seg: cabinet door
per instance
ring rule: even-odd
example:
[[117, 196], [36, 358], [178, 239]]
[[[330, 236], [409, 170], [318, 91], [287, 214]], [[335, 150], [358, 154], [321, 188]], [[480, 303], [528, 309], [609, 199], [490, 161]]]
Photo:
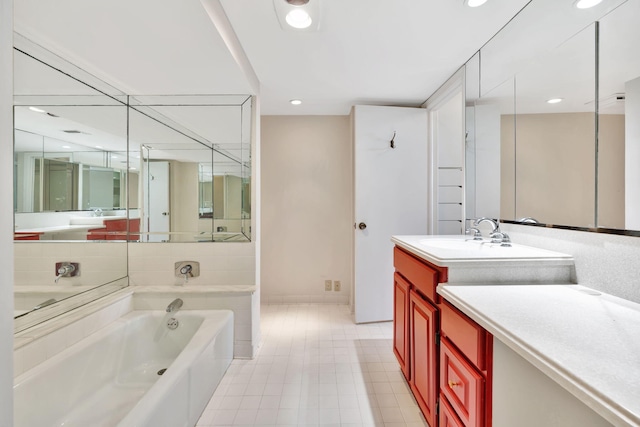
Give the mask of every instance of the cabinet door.
[[410, 294], [410, 320], [411, 376], [410, 385], [416, 399], [429, 425], [435, 427], [436, 417], [437, 381], [436, 354], [437, 309], [411, 289]]
[[466, 427], [484, 427], [484, 379], [474, 366], [469, 363], [445, 337], [440, 342], [440, 389], [442, 394], [448, 401]]
[[409, 298], [410, 284], [397, 273], [394, 273], [394, 330], [393, 349], [405, 378], [410, 379], [410, 374], [409, 345]]
[[440, 399], [439, 422], [439, 427], [465, 427], [464, 425], [455, 414], [455, 412], [448, 402], [444, 396], [441, 396]]

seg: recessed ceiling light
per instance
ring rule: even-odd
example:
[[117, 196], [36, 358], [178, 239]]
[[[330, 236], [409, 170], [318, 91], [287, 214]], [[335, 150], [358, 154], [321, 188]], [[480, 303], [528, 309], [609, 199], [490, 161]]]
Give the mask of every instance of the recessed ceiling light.
[[290, 102], [292, 105], [299, 105], [303, 102], [301, 100], [297, 99], [294, 99], [290, 100]]
[[116, 159], [119, 157], [115, 155], [112, 155], [111, 157], [112, 159]]
[[300, 8], [296, 8], [287, 13], [285, 18], [288, 25], [294, 28], [301, 29], [308, 28], [312, 24], [312, 20], [310, 16], [304, 9]]
[[486, 0], [465, 0], [464, 2], [466, 6], [474, 8], [474, 7], [478, 7], [486, 3], [488, 1]]
[[551, 104], [555, 104], [559, 103], [563, 101], [563, 98], [554, 98], [547, 100], [547, 103]]
[[62, 148], [66, 149], [70, 149], [71, 147], [67, 145], [63, 145]]
[[29, 106], [29, 110], [40, 113], [46, 113], [46, 111], [36, 107], [31, 106], [30, 108]]
[[104, 146], [96, 145], [95, 148], [102, 149], [103, 147]]
[[581, 9], [587, 9], [595, 6], [602, 2], [602, 0], [577, 0], [574, 4], [576, 8]]

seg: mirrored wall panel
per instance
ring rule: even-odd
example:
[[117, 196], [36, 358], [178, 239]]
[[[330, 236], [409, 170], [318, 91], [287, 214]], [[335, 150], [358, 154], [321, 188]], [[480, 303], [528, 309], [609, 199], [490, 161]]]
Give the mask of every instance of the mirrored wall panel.
[[640, 27], [637, 23], [637, 18], [640, 14], [640, 1], [628, 1], [600, 20], [599, 33], [599, 94], [598, 159], [598, 200], [597, 223], [599, 227], [632, 230], [640, 230], [640, 195], [637, 184], [640, 180], [640, 116], [640, 53], [637, 42], [640, 38]]
[[142, 242], [246, 242], [251, 240], [251, 185], [252, 97], [247, 95], [177, 96], [134, 96], [126, 95], [16, 34], [15, 61], [14, 136], [15, 322], [16, 330], [21, 330], [94, 300], [128, 285], [127, 258], [128, 244]]
[[[601, 3], [589, 9], [578, 9], [573, 1], [537, 0], [528, 4], [519, 14], [479, 51], [479, 58], [472, 58], [467, 65], [467, 86], [473, 89], [467, 99], [467, 151], [472, 153], [473, 168], [466, 167], [476, 188], [473, 212], [468, 209], [468, 217], [490, 216], [520, 222], [584, 228], [640, 229], [629, 224], [630, 192], [624, 190], [629, 182], [629, 121], [623, 118], [631, 110], [626, 92], [640, 74], [634, 41], [638, 32], [631, 21], [638, 13], [638, 3], [613, 0]], [[492, 165], [491, 155], [482, 160], [478, 140], [483, 134], [500, 145], [500, 166]], [[500, 177], [499, 214], [494, 214], [497, 201], [493, 194], [478, 190], [478, 186], [495, 178], [496, 170]], [[475, 84], [468, 81], [477, 75], [479, 97], [474, 100]], [[481, 116], [479, 105], [485, 105], [490, 118]], [[479, 196], [487, 194], [490, 202], [483, 206]], [[499, 115], [500, 128], [491, 130]]]
[[251, 96], [148, 96], [130, 98], [129, 127], [129, 146], [132, 157], [130, 173], [136, 170], [139, 175], [138, 195], [141, 202], [138, 210], [130, 210], [130, 217], [137, 215], [141, 222], [139, 242], [213, 242], [250, 240], [251, 196]]
[[[83, 73], [72, 65], [16, 35], [14, 55], [14, 227], [15, 231], [14, 264], [14, 302], [15, 330], [19, 331], [127, 286], [126, 205], [127, 165], [127, 109], [123, 94]], [[106, 224], [125, 223], [117, 232], [105, 233]], [[107, 245], [99, 243], [107, 240], [119, 241]], [[98, 239], [94, 233], [102, 233]]]

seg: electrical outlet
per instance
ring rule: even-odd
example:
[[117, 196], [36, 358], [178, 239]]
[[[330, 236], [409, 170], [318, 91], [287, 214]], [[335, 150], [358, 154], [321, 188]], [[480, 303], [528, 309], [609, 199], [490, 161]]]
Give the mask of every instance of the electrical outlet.
[[339, 281], [334, 281], [334, 291], [338, 292], [341, 291], [341, 282]]
[[330, 280], [325, 280], [325, 291], [331, 291], [332, 289], [332, 281]]

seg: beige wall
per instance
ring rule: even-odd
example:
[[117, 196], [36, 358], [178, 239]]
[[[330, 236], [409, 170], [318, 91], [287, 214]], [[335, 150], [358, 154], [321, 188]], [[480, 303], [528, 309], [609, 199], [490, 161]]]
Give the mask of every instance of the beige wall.
[[[199, 200], [198, 189], [198, 164], [182, 162], [172, 161], [171, 166], [170, 181], [171, 231], [186, 232], [193, 232], [198, 229], [198, 204]], [[184, 235], [173, 235], [170, 241], [193, 241], [193, 235], [189, 233]]]
[[[262, 116], [261, 121], [261, 145], [263, 149], [261, 164], [262, 209], [261, 230], [261, 286], [262, 300], [266, 302], [348, 302], [351, 285], [351, 265], [353, 229], [352, 211], [353, 189], [352, 177], [353, 167], [349, 116]], [[326, 279], [342, 281], [342, 292], [324, 292], [324, 283]]]
[[[532, 217], [543, 223], [589, 227], [595, 226], [595, 135], [594, 115], [590, 113], [565, 113], [561, 114], [539, 114], [517, 115], [515, 138], [517, 142], [515, 154], [513, 152], [514, 134], [512, 130], [514, 116], [506, 115], [502, 117], [502, 154], [503, 158], [502, 191], [502, 217], [508, 219]], [[624, 180], [623, 134], [625, 125], [613, 116], [600, 116], [601, 157], [600, 162], [601, 173], [600, 198], [603, 219], [612, 227], [623, 228], [624, 219], [618, 216], [624, 212], [624, 188], [619, 192], [620, 180]], [[516, 158], [515, 176], [508, 166]]]

